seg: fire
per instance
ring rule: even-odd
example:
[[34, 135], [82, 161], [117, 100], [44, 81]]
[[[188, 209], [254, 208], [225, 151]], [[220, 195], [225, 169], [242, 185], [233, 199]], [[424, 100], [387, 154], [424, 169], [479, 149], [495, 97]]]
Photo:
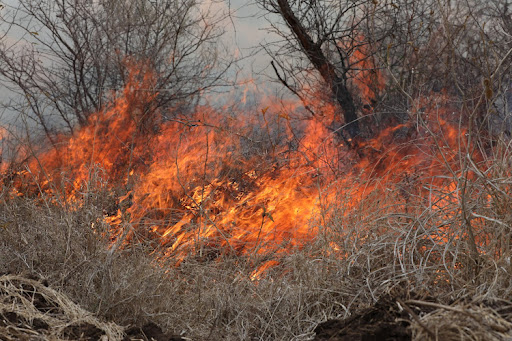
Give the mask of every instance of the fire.
[[[334, 204], [341, 198], [349, 198], [345, 214], [360, 209], [367, 197], [391, 191], [399, 194], [392, 209], [411, 210], [410, 202], [420, 197], [425, 207], [435, 210], [444, 210], [453, 199], [436, 193], [431, 188], [444, 188], [443, 192], [455, 192], [458, 186], [455, 179], [460, 171], [460, 151], [469, 148], [464, 145], [464, 131], [455, 119], [450, 120], [449, 98], [441, 93], [420, 99], [415, 107], [427, 112], [424, 125], [401, 125], [384, 129], [376, 139], [361, 142], [359, 154], [346, 148], [327, 127], [335, 108], [324, 106], [324, 118], [300, 120], [300, 104], [268, 98], [251, 111], [234, 111], [233, 107], [219, 109], [203, 106], [190, 114], [174, 114], [166, 121], [160, 121], [161, 114], [153, 105], [157, 93], [151, 90], [155, 83], [155, 77], [151, 71], [134, 65], [124, 92], [112, 100], [112, 105], [91, 116], [89, 124], [68, 137], [61, 136], [59, 145], [33, 159], [27, 166], [33, 181], [46, 193], [80, 203], [91, 189], [106, 186], [115, 198], [115, 205], [105, 210], [105, 219], [117, 233], [118, 242], [128, 243], [143, 240], [157, 241], [167, 257], [173, 257], [178, 265], [190, 256], [202, 260], [212, 260], [227, 255], [245, 255], [254, 259], [256, 268], [252, 276], [255, 280], [269, 267], [277, 265], [280, 256], [312, 241], [317, 237], [324, 207]], [[336, 243], [331, 242], [332, 252], [343, 252]], [[134, 227], [122, 234], [124, 223]], [[446, 242], [450, 236], [434, 236]], [[17, 191], [28, 192], [29, 188], [21, 188]], [[361, 235], [367, 234], [362, 226]]]

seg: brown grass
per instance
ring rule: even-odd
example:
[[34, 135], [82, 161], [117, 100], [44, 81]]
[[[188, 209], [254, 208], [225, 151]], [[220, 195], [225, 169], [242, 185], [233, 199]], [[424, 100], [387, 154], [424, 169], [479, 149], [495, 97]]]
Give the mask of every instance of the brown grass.
[[[508, 300], [512, 294], [510, 241], [511, 203], [509, 192], [510, 180], [505, 155], [500, 155], [484, 175], [472, 161], [467, 166], [475, 176], [464, 179], [463, 197], [436, 211], [422, 200], [413, 200], [413, 193], [404, 196], [404, 188], [394, 188], [370, 195], [350, 214], [346, 213], [350, 197], [325, 206], [321, 216], [311, 224], [321, 225], [321, 231], [315, 241], [280, 258], [280, 263], [257, 281], [250, 280], [255, 260], [237, 256], [226, 256], [220, 261], [189, 258], [175, 268], [159, 257], [150, 240], [112, 251], [108, 225], [104, 224], [102, 208], [110, 196], [102, 191], [90, 192], [86, 205], [67, 206], [45, 197], [35, 199], [9, 198], [6, 188], [0, 206], [0, 272], [13, 276], [23, 274], [47, 280], [54, 296], [61, 293], [103, 322], [111, 321], [123, 326], [142, 325], [152, 320], [168, 331], [194, 339], [229, 340], [255, 339], [260, 340], [310, 340], [314, 338], [314, 328], [321, 322], [331, 318], [344, 318], [390, 294], [406, 301], [412, 296], [439, 304], [435, 311], [419, 317], [424, 327], [411, 317], [411, 330], [415, 340], [427, 339], [425, 326], [441, 340], [454, 340], [464, 338], [479, 340], [491, 327], [511, 329], [503, 314], [474, 302], [473, 297]], [[472, 252], [472, 240], [467, 237], [469, 228], [474, 230], [476, 238], [489, 241], [479, 246], [477, 258]], [[452, 198], [455, 193], [448, 191], [442, 195]], [[396, 198], [409, 198], [403, 202]]]
[[76, 334], [77, 330], [87, 326], [94, 334], [104, 336], [104, 340], [110, 340], [114, 341], [121, 340], [123, 336], [123, 328], [112, 323], [102, 322], [61, 293], [44, 285], [39, 281], [15, 275], [2, 275], [0, 279], [0, 334], [3, 340], [31, 340], [38, 339], [63, 340], [77, 338], [81, 338], [81, 334]]
[[[468, 340], [472, 341], [483, 340], [496, 341], [509, 339], [512, 332], [512, 327], [510, 310], [512, 306], [509, 302], [486, 302], [476, 299], [469, 303], [457, 303], [449, 306], [427, 302], [415, 301], [409, 301], [408, 304], [414, 304], [418, 306], [425, 306], [435, 308], [435, 310], [425, 315], [418, 321], [414, 321], [411, 325], [412, 334], [414, 340]], [[497, 309], [493, 309], [493, 304]]]

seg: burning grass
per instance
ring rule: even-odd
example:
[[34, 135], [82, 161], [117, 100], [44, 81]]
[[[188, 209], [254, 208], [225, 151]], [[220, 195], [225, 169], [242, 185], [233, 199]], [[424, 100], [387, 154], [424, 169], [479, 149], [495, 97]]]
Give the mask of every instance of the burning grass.
[[383, 129], [377, 138], [359, 143], [358, 153], [345, 147], [327, 127], [333, 119], [333, 108], [325, 107], [324, 116], [307, 121], [300, 117], [300, 110], [289, 103], [279, 107], [262, 105], [262, 111], [222, 113], [206, 106], [189, 115], [175, 115], [163, 122], [151, 104], [154, 96], [139, 90], [152, 88], [152, 75], [133, 73], [131, 84], [105, 111], [92, 115], [89, 124], [48, 151], [32, 155], [20, 169], [13, 166], [5, 173], [0, 212], [0, 271], [10, 274], [28, 273], [37, 275], [97, 316], [123, 325], [156, 322], [168, 331], [196, 339], [311, 339], [318, 323], [329, 318], [346, 317], [390, 294], [403, 302], [412, 295], [417, 301], [429, 297], [441, 306], [469, 296], [509, 299], [511, 292], [510, 277], [511, 205], [510, 195], [509, 146], [501, 140], [489, 151], [477, 147], [485, 145], [471, 138], [447, 96], [438, 94], [420, 100], [414, 105], [424, 111], [421, 122]]
[[[90, 193], [88, 207], [65, 209], [50, 200], [39, 202], [26, 198], [14, 198], [1, 203], [0, 271], [13, 274], [18, 273], [45, 279], [51, 288], [68, 295], [72, 300], [104, 321], [114, 321], [121, 325], [143, 325], [150, 321], [155, 322], [170, 332], [194, 339], [251, 339], [311, 340], [318, 323], [328, 319], [355, 316], [384, 297], [388, 297], [395, 310], [399, 308], [396, 297], [412, 308], [411, 299], [438, 304], [438, 310], [426, 309], [414, 310], [431, 332], [444, 335], [451, 330], [454, 338], [457, 330], [437, 328], [439, 318], [449, 324], [457, 323], [461, 330], [474, 323], [471, 316], [457, 314], [459, 310], [478, 316], [479, 333], [485, 333], [487, 306], [463, 302], [477, 296], [487, 300], [497, 297], [507, 299], [511, 295], [510, 266], [506, 258], [495, 258], [481, 252], [478, 262], [471, 258], [468, 246], [461, 238], [450, 238], [449, 242], [431, 236], [446, 235], [446, 217], [411, 209], [410, 213], [397, 213], [391, 199], [398, 193], [389, 193], [389, 197], [368, 198], [352, 216], [342, 214], [347, 208], [341, 205], [326, 207], [323, 232], [309, 244], [284, 255], [256, 281], [253, 275], [254, 267], [268, 259], [268, 255], [259, 257], [228, 254], [221, 259], [187, 258], [176, 267], [172, 260], [155, 256], [155, 250], [149, 241], [111, 250], [110, 228], [103, 220], [102, 203], [109, 198], [108, 192]], [[428, 334], [409, 314], [399, 313], [408, 319], [414, 338], [419, 341]], [[491, 317], [503, 326], [508, 315], [493, 313]], [[452, 226], [458, 226], [457, 218], [453, 218]], [[453, 234], [464, 234], [460, 227]], [[361, 233], [361, 226], [367, 227], [367, 232]], [[507, 331], [493, 331], [505, 336]], [[504, 232], [496, 229], [498, 236]]]

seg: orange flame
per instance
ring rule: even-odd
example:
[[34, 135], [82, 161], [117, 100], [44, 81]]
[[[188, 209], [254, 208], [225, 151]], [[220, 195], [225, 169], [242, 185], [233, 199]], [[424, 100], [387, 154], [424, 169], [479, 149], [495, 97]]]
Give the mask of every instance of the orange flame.
[[[443, 187], [450, 192], [456, 191], [456, 183], [441, 176], [458, 172], [464, 132], [446, 113], [450, 112], [449, 99], [444, 94], [418, 100], [417, 107], [426, 112], [424, 126], [402, 125], [383, 130], [377, 138], [361, 143], [362, 156], [344, 148], [321, 120], [296, 120], [300, 115], [299, 104], [290, 102], [280, 102], [267, 98], [252, 112], [223, 113], [210, 107], [198, 107], [194, 114], [173, 115], [168, 121], [162, 122], [154, 103], [158, 93], [152, 91], [157, 76], [145, 68], [134, 65], [123, 93], [108, 108], [91, 116], [88, 124], [69, 138], [61, 137], [61, 144], [31, 161], [28, 166], [40, 189], [54, 194], [63, 188], [66, 199], [79, 202], [90, 189], [106, 184], [117, 198], [115, 211], [106, 212], [105, 219], [116, 231], [126, 222], [135, 227], [125, 241], [143, 238], [159, 241], [168, 257], [175, 257], [177, 264], [189, 257], [213, 259], [225, 254], [259, 256], [273, 254], [275, 258], [265, 261], [251, 276], [256, 280], [268, 267], [276, 265], [279, 255], [302, 246], [316, 237], [322, 208], [326, 203], [335, 204], [339, 197], [350, 195], [349, 209], [357, 210], [367, 196], [389, 190], [404, 194], [395, 205], [406, 207], [409, 196], [423, 197], [432, 209], [443, 210], [448, 197], [436, 196], [431, 186]], [[332, 244], [333, 252], [340, 251], [338, 245]], [[435, 236], [446, 242], [448, 236]], [[326, 106], [327, 113], [336, 109]], [[440, 102], [445, 111], [439, 112]]]

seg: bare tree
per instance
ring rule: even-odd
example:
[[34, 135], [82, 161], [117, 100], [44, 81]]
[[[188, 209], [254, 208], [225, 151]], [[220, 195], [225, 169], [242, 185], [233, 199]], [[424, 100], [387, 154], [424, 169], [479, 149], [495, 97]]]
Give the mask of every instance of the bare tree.
[[[426, 1], [402, 0], [395, 3], [397, 7], [395, 11], [384, 13], [373, 23], [368, 37], [392, 20], [396, 22], [394, 30], [382, 40], [381, 45], [386, 49], [381, 49], [380, 60], [391, 80], [388, 90], [388, 94], [395, 88], [401, 93], [407, 93], [409, 98], [416, 98], [424, 94], [443, 91], [450, 95], [457, 102], [460, 109], [457, 116], [474, 119], [480, 132], [485, 133], [488, 129], [497, 130], [492, 127], [484, 127], [491, 117], [497, 119], [491, 112], [501, 111], [504, 117], [504, 101], [510, 88], [511, 82], [510, 76], [512, 39], [510, 24], [510, 0], [496, 0], [487, 2], [471, 1]], [[409, 110], [410, 102], [403, 110]]]
[[11, 30], [0, 44], [0, 75], [7, 86], [14, 92], [19, 95], [9, 103], [9, 110], [22, 114], [42, 127], [48, 136], [57, 128], [65, 127], [71, 132], [77, 123], [81, 125], [87, 124], [88, 116], [102, 107], [108, 95], [124, 86], [128, 71], [127, 59], [149, 65], [158, 76], [154, 89], [147, 90], [158, 92], [156, 107], [186, 106], [195, 102], [201, 92], [218, 84], [230, 63], [219, 55], [219, 37], [224, 33], [218, 22], [223, 19], [195, 0], [100, 0], [88, 1], [66, 0], [24, 0], [15, 7], [6, 7], [0, 19], [2, 27], [7, 27]]
[[[462, 100], [472, 100], [474, 94], [482, 89], [482, 84], [489, 90], [496, 87], [496, 82], [506, 76], [510, 58], [505, 58], [510, 48], [510, 25], [509, 0], [495, 0], [491, 2], [434, 0], [419, 1], [415, 0], [375, 1], [360, 0], [342, 1], [320, 0], [310, 1], [288, 0], [257, 0], [261, 7], [269, 14], [270, 29], [282, 39], [264, 46], [273, 59], [272, 65], [279, 81], [293, 93], [304, 99], [308, 96], [307, 92], [317, 80], [312, 75], [318, 75], [326, 88], [330, 89], [331, 97], [339, 105], [341, 113], [338, 124], [344, 121], [349, 139], [369, 132], [368, 125], [386, 120], [386, 124], [401, 123], [410, 119], [410, 98], [426, 92], [443, 90]], [[389, 81], [377, 103], [365, 103], [359, 95], [360, 89], [354, 86], [356, 76], [373, 68], [381, 72]], [[362, 118], [369, 104], [373, 120], [366, 120]], [[377, 105], [386, 106], [381, 112], [374, 110]], [[495, 73], [499, 64], [500, 73]]]
[[[324, 83], [331, 91], [332, 97], [341, 109], [344, 123], [348, 134], [347, 140], [353, 139], [361, 134], [358, 114], [361, 104], [357, 96], [351, 87], [351, 80], [354, 76], [354, 71], [361, 67], [361, 58], [368, 58], [372, 56], [358, 56], [356, 52], [369, 43], [362, 34], [367, 16], [366, 7], [367, 1], [311, 1], [281, 0], [258, 0], [259, 4], [270, 13], [279, 15], [286, 24], [286, 28], [282, 27], [279, 23], [271, 22], [273, 31], [284, 39], [278, 43], [277, 49], [272, 46], [265, 47], [274, 58], [273, 67], [280, 81], [289, 89], [300, 97], [307, 96], [303, 94], [302, 90], [311, 76], [311, 69], [316, 70]], [[300, 57], [306, 57], [306, 61]]]

